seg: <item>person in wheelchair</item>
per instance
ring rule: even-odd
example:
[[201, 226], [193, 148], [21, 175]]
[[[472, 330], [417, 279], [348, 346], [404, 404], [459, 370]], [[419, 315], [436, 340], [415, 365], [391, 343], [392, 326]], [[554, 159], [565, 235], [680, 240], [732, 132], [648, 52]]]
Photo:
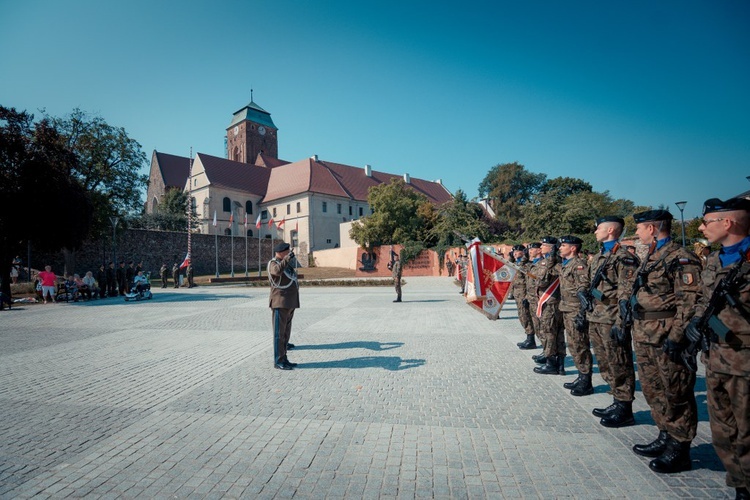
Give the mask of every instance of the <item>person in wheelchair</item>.
[[143, 271], [139, 271], [134, 277], [133, 282], [133, 287], [131, 291], [133, 293], [140, 293], [147, 290], [150, 290], [150, 285], [146, 276], [144, 276]]

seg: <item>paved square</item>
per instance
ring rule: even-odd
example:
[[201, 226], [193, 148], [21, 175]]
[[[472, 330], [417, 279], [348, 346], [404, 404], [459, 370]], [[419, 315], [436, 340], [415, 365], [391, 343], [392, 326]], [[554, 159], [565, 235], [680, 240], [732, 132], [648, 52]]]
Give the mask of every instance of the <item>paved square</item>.
[[701, 419], [692, 452], [694, 471], [665, 477], [650, 472], [647, 459], [632, 454], [631, 444], [649, 442], [658, 435], [640, 391], [634, 405], [638, 426], [618, 430], [601, 427], [590, 410], [612, 402], [598, 373], [594, 376], [596, 395], [575, 399], [561, 386], [577, 374], [568, 356], [568, 377], [535, 375], [530, 351], [519, 351], [514, 344], [524, 338], [513, 302], [508, 302], [499, 320], [492, 322], [468, 307], [449, 278], [407, 278], [402, 304], [393, 304], [394, 292], [388, 287], [301, 288], [302, 308], [295, 313], [290, 358], [300, 365], [288, 373], [273, 369], [268, 289], [237, 286], [155, 291], [155, 300], [125, 303], [121, 298], [74, 304], [19, 306], [19, 310], [0, 312], [0, 498], [85, 496], [163, 498], [557, 498], [733, 498], [734, 491], [724, 486], [724, 473], [710, 443], [702, 370], [696, 387]]

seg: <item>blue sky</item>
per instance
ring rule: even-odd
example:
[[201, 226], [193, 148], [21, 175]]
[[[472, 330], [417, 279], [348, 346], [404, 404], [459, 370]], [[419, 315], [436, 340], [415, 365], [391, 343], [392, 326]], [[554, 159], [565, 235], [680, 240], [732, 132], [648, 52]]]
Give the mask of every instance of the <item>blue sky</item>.
[[270, 112], [279, 130], [279, 156], [291, 162], [317, 153], [322, 159], [433, 180], [441, 178], [450, 191], [462, 189], [473, 198], [480, 182], [494, 164], [517, 161], [533, 172], [583, 178], [599, 190], [646, 205], [668, 204], [676, 216], [675, 201], [687, 200], [686, 218], [697, 216], [706, 197], [731, 197], [750, 188], [750, 47], [750, 1], [490, 1], [486, 2], [382, 1], [375, 2], [282, 0], [198, 2], [132, 0], [128, 2], [0, 0], [0, 104], [38, 113], [39, 108], [59, 117], [78, 107], [126, 129], [150, 157], [153, 150], [185, 156], [192, 150], [223, 157], [225, 132], [233, 113], [248, 103], [252, 86], [255, 102]]

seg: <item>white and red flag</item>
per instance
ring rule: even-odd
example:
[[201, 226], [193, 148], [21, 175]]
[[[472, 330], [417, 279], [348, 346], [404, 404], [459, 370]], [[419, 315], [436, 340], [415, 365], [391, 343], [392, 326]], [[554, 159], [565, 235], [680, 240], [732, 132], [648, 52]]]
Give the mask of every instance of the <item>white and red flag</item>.
[[285, 223], [285, 216], [277, 225], [277, 229], [281, 230]]
[[496, 320], [508, 296], [513, 279], [517, 271], [498, 255], [492, 253], [482, 248], [481, 244], [478, 240], [474, 240], [469, 247], [469, 268], [467, 273], [466, 292], [466, 299], [468, 304], [492, 320]]
[[554, 280], [541, 296], [539, 299], [538, 305], [536, 311], [536, 317], [541, 318], [543, 306], [555, 295], [559, 288], [559, 277]]
[[233, 224], [233, 213], [230, 214], [229, 222], [230, 226]]
[[261, 215], [259, 214], [256, 221], [256, 228], [259, 229], [261, 228]]
[[272, 218], [271, 217], [268, 223], [268, 227], [271, 228], [274, 226], [274, 219]]
[[180, 264], [180, 269], [187, 267], [190, 263], [190, 253], [187, 253], [185, 258], [181, 265]]
[[213, 227], [217, 226], [217, 212], [215, 211], [214, 213], [212, 225], [215, 226]]
[[244, 218], [244, 228], [247, 229], [248, 224], [248, 220], [247, 213], [245, 213]]

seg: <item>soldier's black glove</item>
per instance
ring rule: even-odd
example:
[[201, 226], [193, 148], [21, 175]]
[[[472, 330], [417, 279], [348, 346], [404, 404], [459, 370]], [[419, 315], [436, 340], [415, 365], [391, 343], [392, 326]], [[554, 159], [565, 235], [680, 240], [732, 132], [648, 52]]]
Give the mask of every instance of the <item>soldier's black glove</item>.
[[611, 340], [615, 341], [619, 346], [623, 347], [627, 345], [629, 341], [629, 331], [617, 325], [613, 325], [610, 331], [610, 336]]
[[691, 319], [687, 326], [685, 330], [685, 337], [691, 342], [696, 343], [700, 342], [703, 335], [700, 331], [698, 327], [700, 322], [700, 318], [696, 316]]
[[523, 299], [522, 302], [522, 306], [527, 309], [529, 308], [530, 304], [529, 300], [527, 299]]
[[290, 259], [294, 258], [295, 257], [295, 253], [292, 251], [290, 251], [289, 255]]
[[621, 300], [618, 302], [619, 312], [620, 317], [623, 321], [628, 316], [629, 310], [629, 301], [627, 300]]
[[580, 302], [582, 310], [593, 311], [593, 305], [588, 295], [585, 291], [580, 291], [576, 294]]
[[579, 332], [585, 332], [587, 329], [588, 322], [587, 322], [585, 314], [581, 311], [574, 317], [573, 321], [576, 328]]
[[679, 343], [675, 342], [668, 338], [667, 338], [664, 343], [662, 350], [669, 358], [672, 362], [677, 363], [681, 363], [681, 355], [683, 348]]

